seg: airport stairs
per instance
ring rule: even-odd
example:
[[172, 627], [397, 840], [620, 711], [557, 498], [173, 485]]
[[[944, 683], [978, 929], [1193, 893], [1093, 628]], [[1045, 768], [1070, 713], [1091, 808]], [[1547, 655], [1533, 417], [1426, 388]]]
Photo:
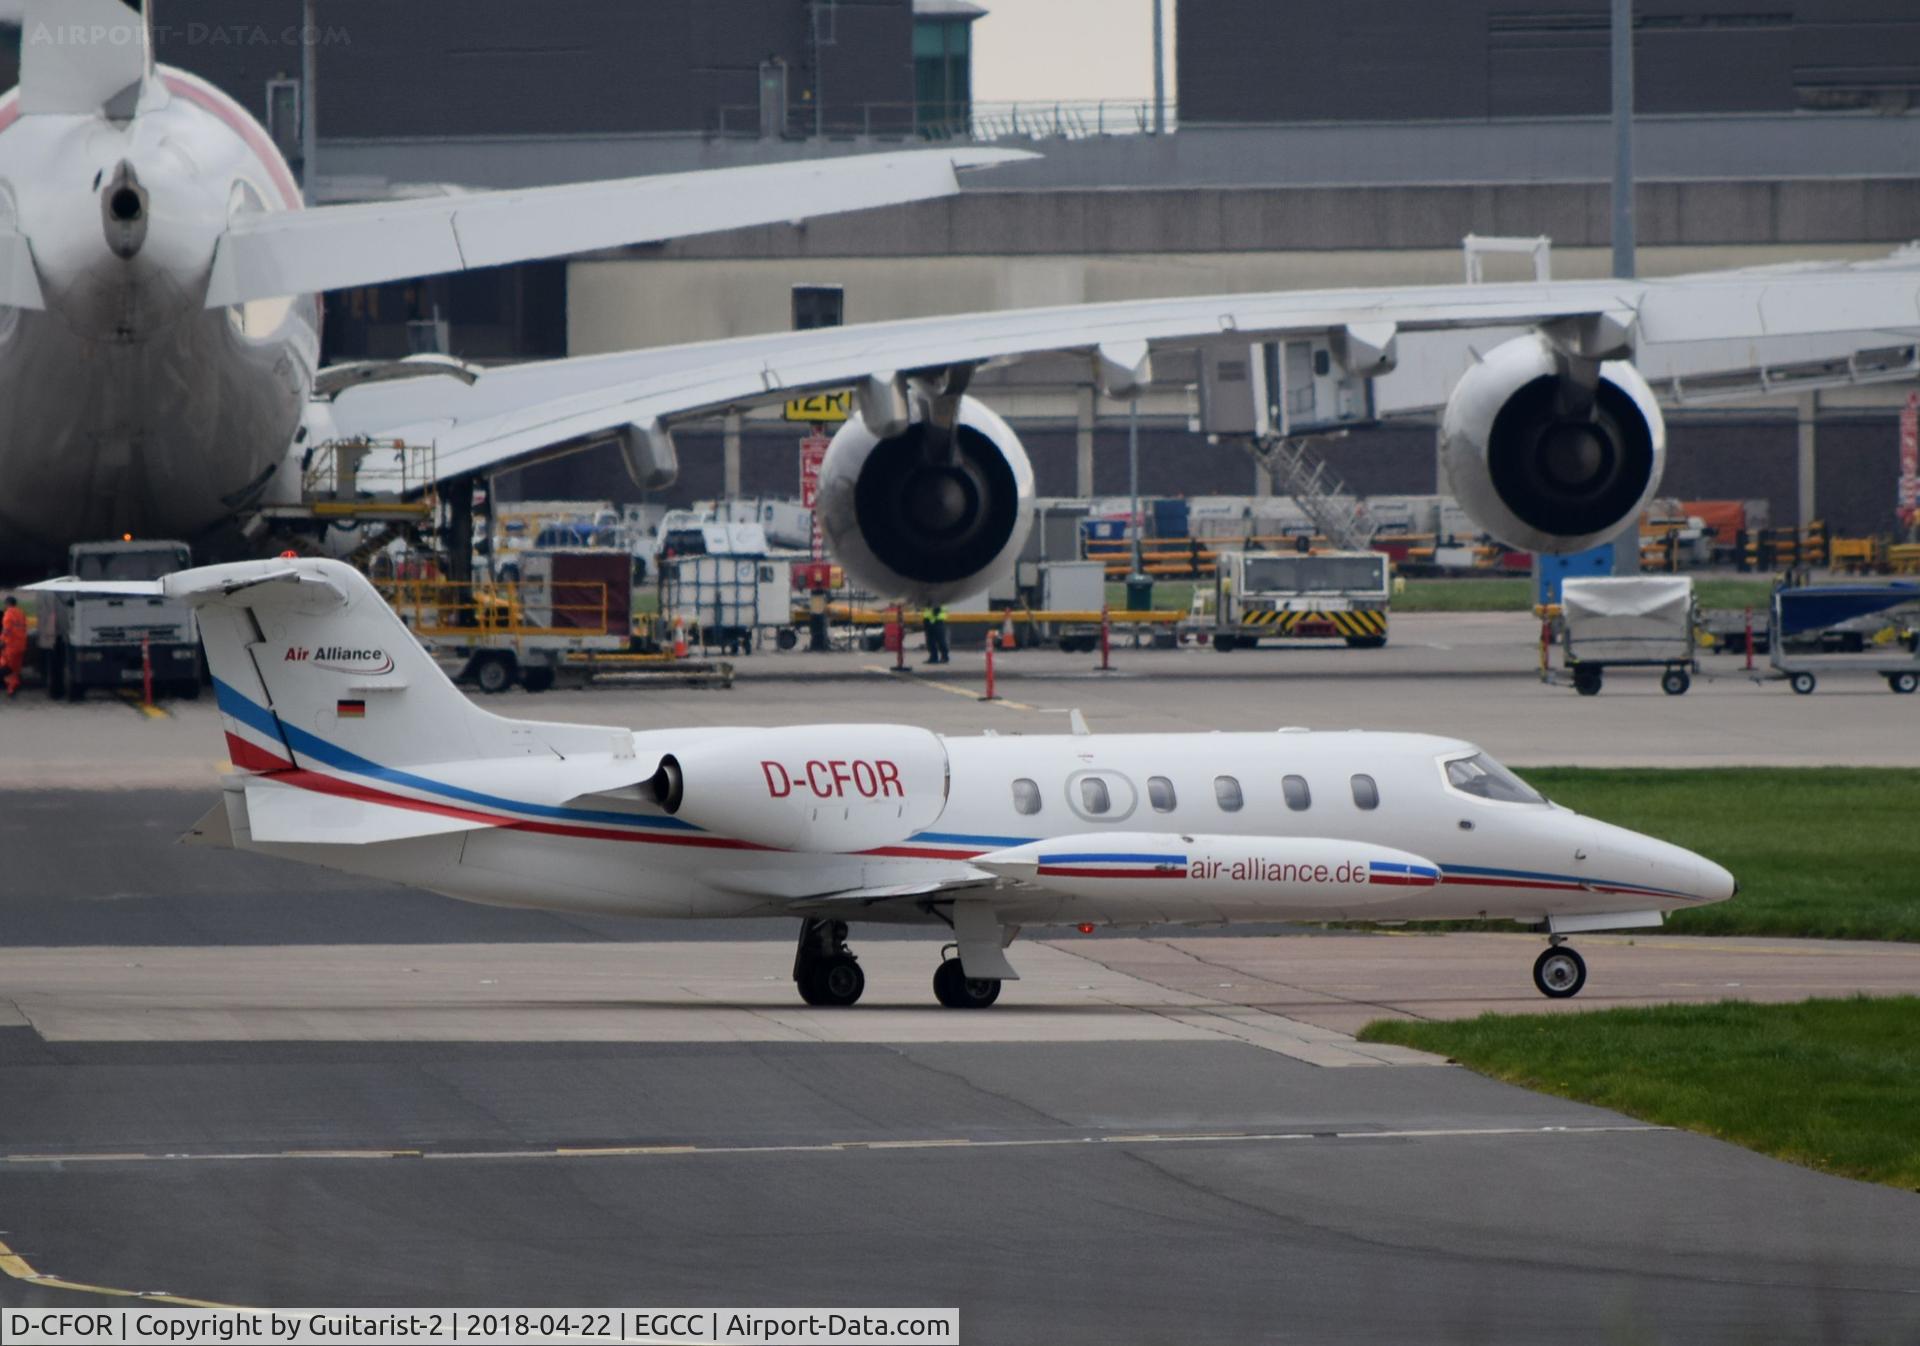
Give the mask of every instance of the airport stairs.
[[1326, 538], [1331, 547], [1342, 550], [1363, 550], [1370, 547], [1376, 527], [1360, 498], [1352, 494], [1305, 437], [1270, 437], [1251, 440], [1250, 450], [1258, 463], [1269, 473], [1276, 489], [1290, 496], [1313, 523], [1318, 534]]

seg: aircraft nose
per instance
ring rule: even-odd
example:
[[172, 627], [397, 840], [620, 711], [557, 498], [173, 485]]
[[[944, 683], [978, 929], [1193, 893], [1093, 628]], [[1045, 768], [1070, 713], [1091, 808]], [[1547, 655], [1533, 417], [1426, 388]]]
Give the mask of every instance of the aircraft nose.
[[1699, 873], [1697, 893], [1703, 900], [1713, 902], [1724, 901], [1738, 894], [1739, 882], [1730, 871], [1715, 862], [1696, 856], [1696, 865]]

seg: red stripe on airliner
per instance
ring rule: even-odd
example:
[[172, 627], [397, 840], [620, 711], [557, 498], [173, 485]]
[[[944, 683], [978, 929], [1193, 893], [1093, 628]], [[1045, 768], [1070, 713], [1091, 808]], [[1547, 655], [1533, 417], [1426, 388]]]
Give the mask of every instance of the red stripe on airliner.
[[259, 124], [238, 104], [217, 89], [181, 72], [163, 69], [159, 75], [167, 89], [218, 118], [242, 139], [271, 178], [282, 196], [285, 209], [298, 210], [303, 206], [300, 191], [285, 161]]
[[17, 89], [0, 98], [0, 132], [3, 132], [17, 120], [20, 114], [18, 93]]
[[1369, 883], [1373, 885], [1422, 887], [1434, 886], [1438, 882], [1437, 878], [1421, 876], [1399, 875], [1388, 875], [1375, 873], [1370, 877]]

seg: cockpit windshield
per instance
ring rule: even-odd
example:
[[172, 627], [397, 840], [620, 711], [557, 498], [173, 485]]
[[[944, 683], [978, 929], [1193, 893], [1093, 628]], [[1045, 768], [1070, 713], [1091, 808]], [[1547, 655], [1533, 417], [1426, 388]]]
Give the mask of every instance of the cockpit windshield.
[[1512, 772], [1484, 753], [1446, 761], [1445, 766], [1448, 782], [1454, 788], [1468, 794], [1495, 801], [1534, 804], [1545, 804], [1546, 799]]

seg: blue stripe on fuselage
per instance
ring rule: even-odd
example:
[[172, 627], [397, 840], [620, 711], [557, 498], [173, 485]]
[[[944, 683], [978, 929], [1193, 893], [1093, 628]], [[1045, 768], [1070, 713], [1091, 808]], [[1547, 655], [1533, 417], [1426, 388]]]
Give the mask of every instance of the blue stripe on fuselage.
[[610, 811], [578, 809], [536, 804], [470, 790], [380, 765], [278, 719], [275, 715], [216, 678], [216, 703], [223, 712], [272, 737], [281, 737], [293, 751], [336, 769], [475, 805], [561, 821], [606, 823], [681, 831], [703, 830], [678, 818], [660, 818]]

